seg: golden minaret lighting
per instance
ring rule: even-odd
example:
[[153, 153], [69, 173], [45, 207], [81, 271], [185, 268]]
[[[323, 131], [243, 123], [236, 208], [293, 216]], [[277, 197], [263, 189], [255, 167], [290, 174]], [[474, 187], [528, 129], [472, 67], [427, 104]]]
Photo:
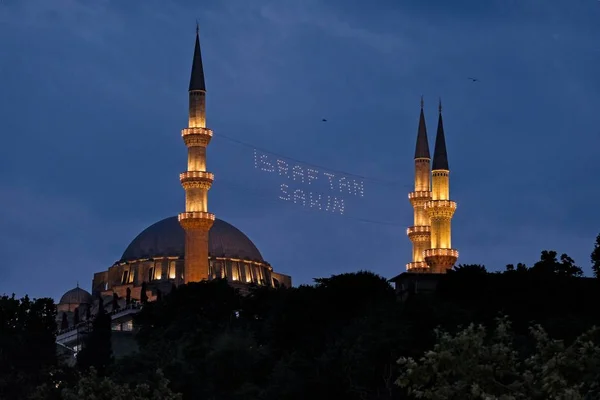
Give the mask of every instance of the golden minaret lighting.
[[180, 175], [180, 181], [185, 191], [185, 212], [179, 214], [178, 219], [186, 234], [184, 270], [184, 283], [197, 282], [208, 279], [209, 271], [208, 236], [215, 219], [215, 215], [208, 212], [208, 192], [214, 180], [214, 175], [206, 170], [206, 149], [214, 133], [206, 127], [206, 91], [199, 38], [198, 27], [197, 25], [193, 61], [189, 89], [189, 117], [188, 128], [182, 129], [182, 136], [188, 151], [187, 171]]
[[430, 217], [431, 247], [424, 252], [424, 258], [432, 273], [445, 273], [454, 266], [458, 258], [458, 251], [452, 248], [451, 239], [451, 221], [457, 206], [456, 202], [450, 200], [449, 192], [449, 168], [442, 117], [442, 106], [440, 99], [439, 108], [439, 117], [431, 172], [432, 180], [431, 199], [425, 205], [425, 209]]
[[412, 261], [406, 265], [408, 272], [427, 272], [428, 268], [423, 256], [425, 250], [431, 248], [430, 227], [430, 219], [425, 207], [426, 203], [431, 200], [430, 181], [430, 155], [423, 106], [423, 98], [421, 98], [421, 106], [416, 146], [414, 159], [415, 165], [415, 172], [414, 191], [409, 193], [408, 197], [414, 210], [414, 224], [407, 229], [407, 234], [412, 244]]

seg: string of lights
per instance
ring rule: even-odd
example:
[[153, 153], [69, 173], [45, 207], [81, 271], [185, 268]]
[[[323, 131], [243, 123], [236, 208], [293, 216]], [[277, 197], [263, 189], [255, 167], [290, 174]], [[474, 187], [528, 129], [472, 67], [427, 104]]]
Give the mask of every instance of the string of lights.
[[[270, 196], [265, 196], [263, 193], [251, 188], [226, 180], [220, 178], [218, 181], [215, 181], [215, 185], [222, 186], [226, 189], [239, 193], [241, 191], [254, 197], [271, 202], [284, 203]], [[347, 214], [340, 214], [336, 213], [334, 214], [357, 222], [380, 225], [399, 227], [405, 227], [406, 224], [402, 224], [397, 222], [380, 221], [356, 217], [353, 217]], [[299, 207], [298, 210], [302, 209], [305, 211], [309, 209], [303, 207]]]
[[214, 133], [214, 138], [221, 138], [233, 143], [234, 143], [266, 153], [271, 155], [289, 160], [298, 163], [346, 176], [361, 179], [365, 181], [375, 182], [380, 184], [396, 186], [408, 186], [399, 181], [395, 181], [372, 177], [362, 175], [334, 169], [295, 158], [284, 155], [255, 145], [247, 142], [242, 141], [220, 133]]

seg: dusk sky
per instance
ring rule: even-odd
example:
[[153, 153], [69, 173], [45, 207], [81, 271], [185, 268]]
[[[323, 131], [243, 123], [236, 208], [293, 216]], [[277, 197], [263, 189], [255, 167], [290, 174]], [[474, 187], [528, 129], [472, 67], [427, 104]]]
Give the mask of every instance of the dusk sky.
[[[415, 146], [420, 96], [424, 95], [430, 146], [433, 151], [438, 99], [441, 95], [450, 167], [451, 198], [459, 203], [453, 222], [453, 247], [460, 251], [459, 263], [479, 263], [498, 271], [509, 263], [534, 263], [545, 248], [568, 254], [590, 275], [590, 254], [600, 227], [598, 160], [600, 135], [600, 2], [596, 0], [463, 0], [459, 1], [253, 0], [202, 1], [126, 0], [2, 0], [0, 7], [0, 249], [0, 293], [57, 298], [78, 283], [90, 291], [93, 273], [109, 268], [141, 230], [159, 220], [184, 211], [184, 194], [178, 174], [186, 169], [186, 150], [179, 131], [187, 125], [187, 94], [193, 51], [196, 18], [199, 22], [207, 90], [207, 123], [215, 135], [208, 149], [208, 170], [215, 173], [215, 182], [209, 194], [209, 210], [239, 228], [250, 237], [277, 271], [292, 275], [294, 284], [311, 283], [313, 278], [366, 269], [390, 278], [404, 271], [411, 258], [411, 245], [405, 233], [413, 218], [407, 195], [413, 183]], [[330, 193], [328, 187], [293, 181], [254, 168], [254, 147], [286, 156], [289, 164], [359, 180], [364, 175], [364, 197]], [[294, 189], [338, 196], [345, 202], [343, 216], [279, 199], [282, 182]]]

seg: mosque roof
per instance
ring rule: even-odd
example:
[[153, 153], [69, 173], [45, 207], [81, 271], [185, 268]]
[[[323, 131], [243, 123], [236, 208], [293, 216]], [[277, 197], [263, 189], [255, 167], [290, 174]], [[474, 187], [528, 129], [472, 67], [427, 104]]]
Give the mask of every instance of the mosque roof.
[[[130, 261], [138, 259], [167, 256], [172, 257], [185, 257], [185, 232], [179, 223], [177, 217], [169, 217], [155, 223], [144, 230], [130, 243], [121, 257], [121, 261]], [[231, 224], [216, 218], [209, 232], [209, 255], [219, 257], [247, 259], [264, 262], [262, 255], [252, 241], [242, 232]]]
[[61, 298], [59, 304], [90, 304], [93, 302], [93, 298], [91, 294], [85, 290], [78, 287], [70, 290], [65, 293]]

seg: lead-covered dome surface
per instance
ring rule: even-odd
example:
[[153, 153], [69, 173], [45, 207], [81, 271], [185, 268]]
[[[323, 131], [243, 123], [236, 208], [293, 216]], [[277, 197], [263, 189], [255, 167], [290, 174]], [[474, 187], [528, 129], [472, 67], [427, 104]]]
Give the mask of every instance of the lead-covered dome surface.
[[91, 304], [93, 299], [91, 294], [85, 290], [78, 287], [70, 290], [65, 293], [61, 298], [59, 304]]
[[[185, 253], [185, 233], [176, 216], [164, 219], [150, 226], [140, 233], [129, 245], [121, 257], [121, 261], [131, 261], [139, 259], [166, 256], [175, 257], [183, 257]], [[210, 256], [246, 259], [264, 262], [261, 254], [252, 241], [242, 232], [231, 224], [217, 218], [209, 232], [209, 252]]]

